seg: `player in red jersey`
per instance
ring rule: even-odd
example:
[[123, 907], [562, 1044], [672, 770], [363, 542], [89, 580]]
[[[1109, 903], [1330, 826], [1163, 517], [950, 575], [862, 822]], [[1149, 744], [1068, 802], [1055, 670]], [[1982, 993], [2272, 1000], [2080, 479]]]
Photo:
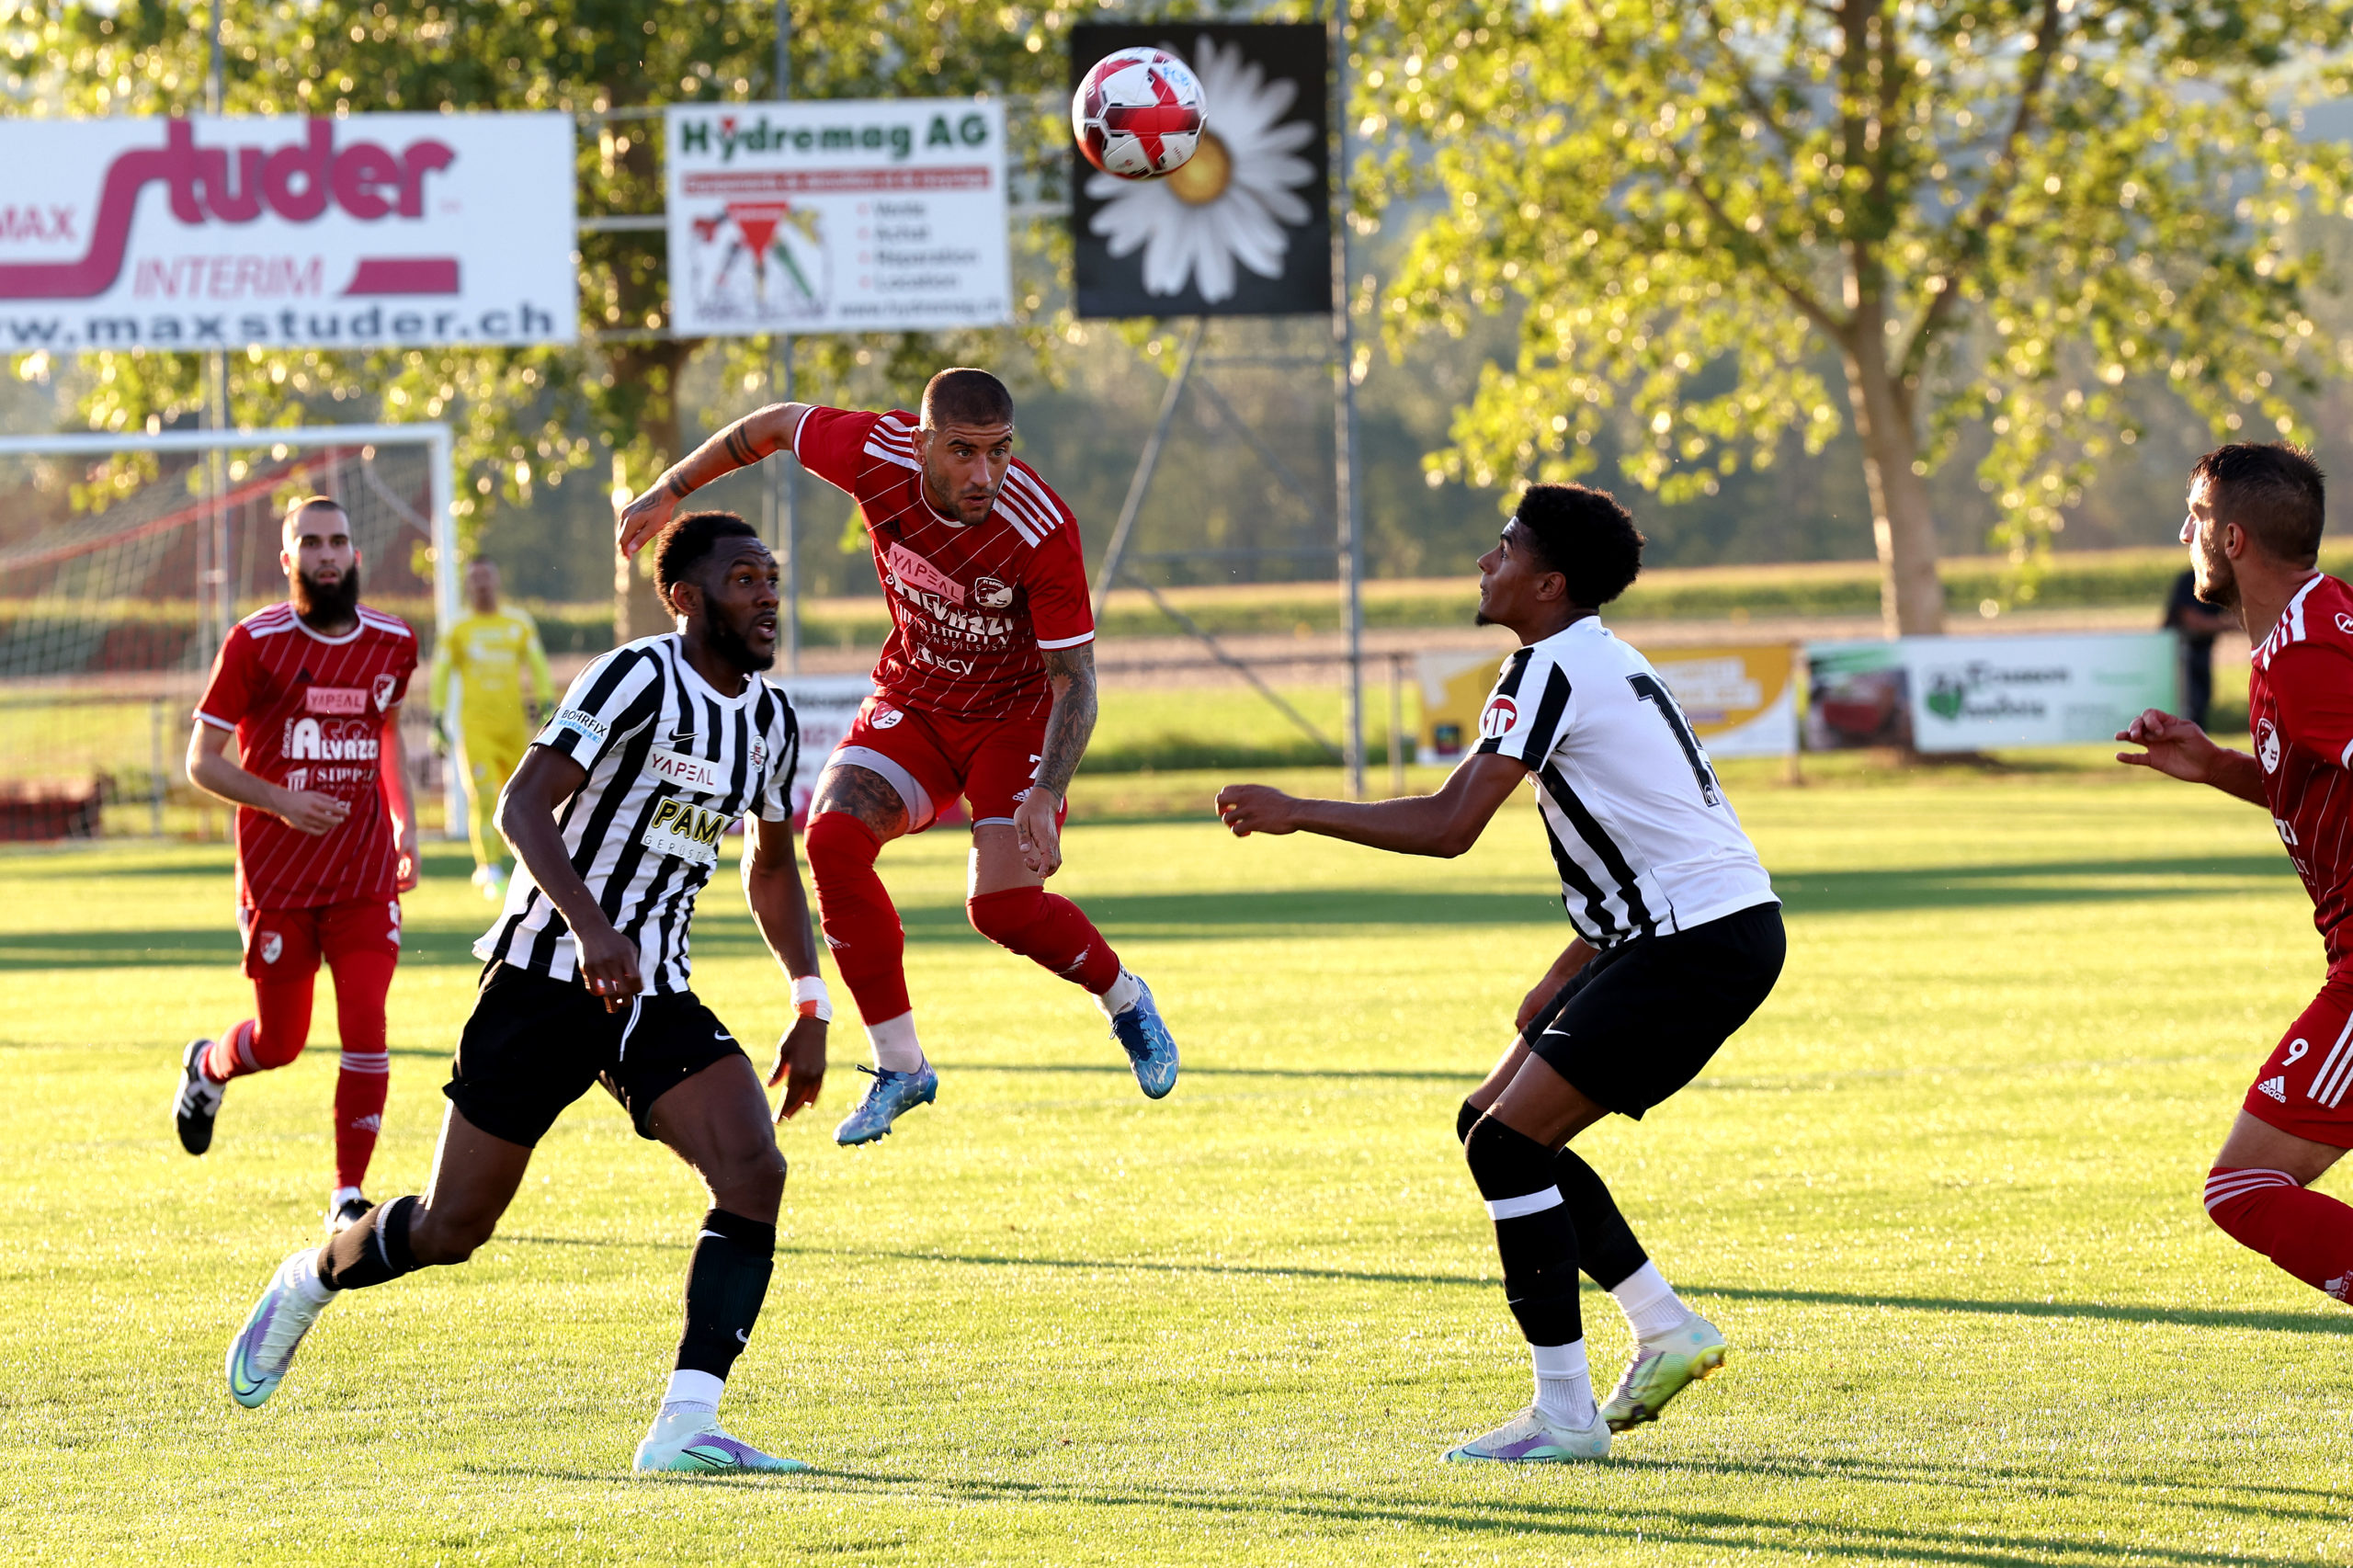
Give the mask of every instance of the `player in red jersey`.
[[2353, 1142], [2353, 586], [2314, 569], [2324, 522], [2324, 478], [2307, 452], [2288, 444], [2224, 446], [2200, 459], [2193, 471], [2182, 540], [2189, 545], [2199, 598], [2235, 611], [2253, 645], [2249, 687], [2253, 755], [2220, 746], [2188, 721], [2151, 709], [2117, 737], [2147, 747], [2118, 757], [2266, 806], [2313, 903], [2328, 970], [2317, 997], [2293, 1023], [2256, 1074], [2206, 1182], [2205, 1206], [2221, 1229], [2290, 1274], [2339, 1301], [2353, 1301], [2353, 1208], [2309, 1188]]
[[810, 808], [807, 852], [827, 945], [861, 1012], [874, 1055], [873, 1085], [835, 1135], [845, 1145], [881, 1138], [900, 1112], [935, 1098], [938, 1078], [919, 1047], [904, 969], [904, 928], [874, 867], [883, 843], [930, 826], [941, 807], [961, 794], [974, 821], [967, 915], [980, 934], [1080, 985], [1097, 999], [1146, 1096], [1162, 1097], [1176, 1081], [1178, 1053], [1150, 994], [1074, 903], [1042, 890], [1060, 865], [1064, 798], [1097, 719], [1092, 619], [1078, 529], [1071, 511], [1029, 466], [1013, 457], [1013, 400], [999, 380], [982, 369], [947, 369], [926, 386], [920, 416], [780, 403], [731, 424], [624, 507], [618, 528], [621, 549], [631, 552], [660, 530], [683, 498], [720, 477], [783, 449], [858, 503], [893, 621], [867, 703], [819, 779]]
[[334, 976], [342, 1057], [335, 1102], [337, 1178], [325, 1220], [335, 1233], [369, 1210], [360, 1188], [378, 1138], [389, 1073], [384, 1006], [400, 946], [401, 894], [416, 886], [416, 834], [398, 732], [398, 708], [417, 662], [416, 638], [404, 621], [358, 604], [360, 562], [343, 507], [330, 498], [310, 497], [285, 514], [281, 558], [290, 597], [242, 620], [225, 640], [199, 707], [187, 760], [191, 783], [238, 808], [235, 818], [238, 915], [245, 973], [255, 983], [256, 1012], [216, 1039], [196, 1039], [187, 1048], [174, 1108], [179, 1138], [192, 1155], [207, 1152], [228, 1080], [290, 1063], [308, 1041], [315, 973], [324, 958]]

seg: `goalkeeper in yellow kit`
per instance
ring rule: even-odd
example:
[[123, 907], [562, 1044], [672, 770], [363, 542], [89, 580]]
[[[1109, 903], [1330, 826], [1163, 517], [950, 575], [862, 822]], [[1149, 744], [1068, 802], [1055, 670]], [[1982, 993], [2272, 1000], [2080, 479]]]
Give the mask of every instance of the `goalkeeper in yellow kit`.
[[460, 766], [464, 768], [471, 806], [469, 830], [476, 867], [472, 881], [493, 901], [504, 898], [507, 872], [504, 843], [495, 823], [498, 797], [524, 755], [535, 728], [520, 684], [526, 663], [531, 675], [531, 702], [544, 708], [556, 695], [536, 626], [523, 609], [501, 604], [499, 567], [491, 561], [476, 557], [466, 566], [465, 584], [470, 612], [438, 639], [430, 673], [436, 725], [446, 724], [451, 712], [454, 683]]

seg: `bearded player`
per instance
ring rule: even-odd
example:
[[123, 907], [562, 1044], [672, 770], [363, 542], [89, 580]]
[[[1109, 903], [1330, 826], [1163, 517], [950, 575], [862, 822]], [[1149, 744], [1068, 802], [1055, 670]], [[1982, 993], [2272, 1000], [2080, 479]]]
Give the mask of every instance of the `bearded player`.
[[315, 976], [323, 959], [334, 975], [341, 1055], [335, 1105], [336, 1181], [325, 1212], [327, 1230], [338, 1232], [368, 1210], [360, 1190], [377, 1142], [387, 1091], [386, 998], [400, 949], [401, 895], [416, 886], [416, 834], [398, 729], [398, 710], [418, 659], [415, 634], [404, 621], [359, 604], [360, 562], [343, 507], [317, 495], [294, 504], [283, 519], [281, 561], [290, 597], [242, 620], [224, 642], [198, 709], [186, 764], [190, 783], [235, 807], [237, 918], [256, 1010], [218, 1037], [188, 1044], [174, 1108], [179, 1140], [191, 1155], [207, 1152], [229, 1081], [290, 1064], [303, 1051], [311, 1026]]
[[323, 1247], [297, 1252], [279, 1266], [227, 1354], [231, 1395], [248, 1408], [270, 1399], [311, 1325], [343, 1291], [380, 1286], [426, 1267], [462, 1265], [491, 1235], [522, 1185], [535, 1145], [571, 1102], [600, 1081], [629, 1113], [640, 1136], [663, 1141], [703, 1180], [710, 1199], [688, 1261], [684, 1331], [660, 1409], [633, 1461], [636, 1471], [779, 1471], [808, 1468], [743, 1444], [717, 1423], [725, 1381], [756, 1323], [772, 1274], [777, 1222], [786, 1176], [760, 1081], [735, 1039], [690, 989], [689, 931], [698, 894], [715, 872], [725, 832], [744, 822], [743, 891], [767, 945], [792, 982], [799, 1017], [781, 1041], [770, 1083], [787, 1082], [781, 1117], [815, 1098], [824, 1075], [827, 1005], [791, 841], [790, 791], [799, 738], [790, 702], [757, 676], [772, 663], [777, 637], [777, 564], [754, 530], [732, 514], [702, 513], [676, 519], [656, 545], [656, 584], [679, 630], [632, 642], [593, 662], [577, 678], [501, 797], [498, 825], [520, 860], [502, 915], [473, 949], [487, 963], [444, 1091], [449, 1103], [427, 1190], [373, 1209]]
[[2147, 748], [2118, 759], [2211, 787], [2268, 810], [2313, 901], [2328, 969], [2319, 993], [2258, 1070], [2206, 1181], [2204, 1205], [2219, 1228], [2305, 1283], [2339, 1301], [2353, 1300], [2353, 1208], [2309, 1188], [2353, 1143], [2353, 587], [2315, 569], [2325, 509], [2323, 474], [2307, 452], [2285, 443], [2226, 445], [2202, 457], [2193, 470], [2181, 540], [2188, 546], [2198, 597], [2235, 615], [2254, 647], [2248, 688], [2253, 755], [2218, 745], [2188, 720], [2151, 709], [2116, 737]]
[[873, 1084], [835, 1134], [847, 1146], [882, 1138], [902, 1111], [935, 1100], [938, 1079], [919, 1044], [904, 969], [904, 926], [874, 868], [884, 843], [931, 826], [944, 804], [963, 795], [973, 821], [967, 914], [980, 934], [1084, 988], [1104, 1011], [1144, 1094], [1156, 1100], [1175, 1086], [1179, 1055], [1151, 994], [1074, 903], [1042, 890], [1060, 866], [1066, 792], [1097, 720], [1093, 625], [1078, 529], [1070, 510], [1027, 464], [1013, 457], [1014, 409], [1007, 389], [984, 370], [950, 368], [931, 378], [919, 414], [858, 412], [793, 403], [767, 406], [726, 427], [623, 509], [618, 538], [627, 552], [654, 535], [685, 495], [782, 449], [858, 502], [893, 619], [869, 699], [817, 782], [810, 806], [807, 851], [827, 946], [861, 1013], [874, 1057]]

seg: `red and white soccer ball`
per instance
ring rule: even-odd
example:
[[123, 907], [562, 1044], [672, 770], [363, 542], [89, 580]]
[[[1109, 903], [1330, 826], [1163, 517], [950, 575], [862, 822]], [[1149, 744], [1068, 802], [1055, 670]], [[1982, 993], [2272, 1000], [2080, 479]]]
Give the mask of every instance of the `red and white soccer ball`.
[[1138, 180], [1156, 178], [1174, 172], [1192, 157], [1206, 122], [1207, 100], [1198, 79], [1181, 59], [1158, 49], [1139, 47], [1119, 51], [1097, 62], [1085, 75], [1072, 100], [1072, 123], [1080, 151], [1092, 165], [1117, 177]]

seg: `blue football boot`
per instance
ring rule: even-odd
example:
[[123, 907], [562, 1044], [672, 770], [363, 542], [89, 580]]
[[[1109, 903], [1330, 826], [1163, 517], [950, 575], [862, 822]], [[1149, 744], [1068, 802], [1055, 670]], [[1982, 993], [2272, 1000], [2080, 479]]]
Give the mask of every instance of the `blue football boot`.
[[1178, 1048], [1158, 1011], [1149, 986], [1137, 977], [1138, 997], [1134, 1005], [1110, 1017], [1113, 1037], [1129, 1057], [1139, 1085], [1149, 1099], [1160, 1099], [1172, 1092], [1179, 1073]]
[[858, 1070], [870, 1074], [874, 1081], [859, 1102], [834, 1132], [837, 1145], [849, 1146], [873, 1142], [888, 1134], [898, 1116], [915, 1107], [935, 1102], [939, 1080], [934, 1068], [927, 1062], [913, 1074], [859, 1065]]

